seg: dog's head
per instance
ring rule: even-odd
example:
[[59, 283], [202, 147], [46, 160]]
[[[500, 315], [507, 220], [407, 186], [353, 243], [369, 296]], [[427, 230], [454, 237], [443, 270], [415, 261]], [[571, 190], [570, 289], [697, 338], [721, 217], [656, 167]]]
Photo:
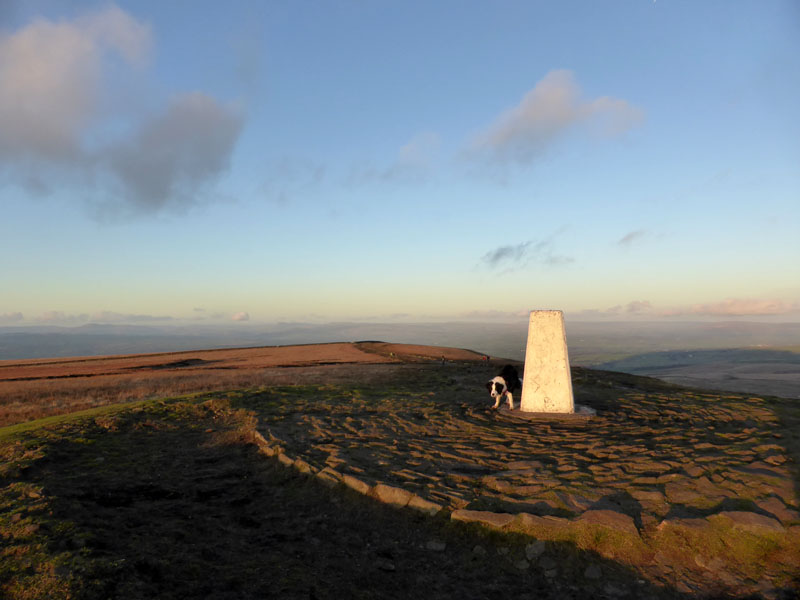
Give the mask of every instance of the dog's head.
[[497, 398], [503, 395], [507, 391], [507, 387], [506, 382], [503, 377], [499, 376], [493, 378], [493, 379], [486, 383], [486, 387], [489, 391], [492, 398]]

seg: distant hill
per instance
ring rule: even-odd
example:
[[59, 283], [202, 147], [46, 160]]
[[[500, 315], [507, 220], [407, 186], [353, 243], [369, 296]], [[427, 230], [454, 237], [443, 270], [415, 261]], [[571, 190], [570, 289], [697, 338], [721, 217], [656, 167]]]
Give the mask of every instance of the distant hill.
[[[0, 360], [54, 357], [104, 355], [333, 342], [371, 339], [403, 343], [437, 345], [470, 349], [495, 356], [523, 360], [527, 335], [527, 320], [514, 322], [338, 323], [298, 323], [211, 325], [137, 325], [89, 324], [78, 327], [32, 326], [26, 327], [0, 327]], [[737, 348], [800, 349], [800, 323], [718, 322], [584, 322], [568, 320], [566, 325], [570, 359], [574, 365], [591, 366], [644, 353], [678, 350]]]
[[[527, 335], [527, 320], [512, 322], [352, 323], [279, 323], [268, 325], [241, 323], [225, 325], [178, 325], [172, 324], [150, 325], [89, 324], [78, 327], [0, 327], [0, 360], [82, 356], [103, 356], [125, 354], [375, 340], [464, 348], [493, 356], [523, 361]], [[569, 357], [572, 365], [646, 374], [689, 385], [797, 397], [798, 384], [793, 365], [775, 361], [775, 355], [757, 354], [744, 365], [741, 352], [792, 349], [800, 353], [800, 323], [724, 322], [581, 322], [568, 319], [566, 323]], [[732, 349], [734, 354], [697, 354], [689, 360], [687, 353]]]

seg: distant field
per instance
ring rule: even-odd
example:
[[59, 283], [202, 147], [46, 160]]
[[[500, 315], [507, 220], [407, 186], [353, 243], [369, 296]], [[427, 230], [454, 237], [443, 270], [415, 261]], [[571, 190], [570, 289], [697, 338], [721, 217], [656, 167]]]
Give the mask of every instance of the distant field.
[[597, 368], [655, 377], [673, 383], [695, 387], [778, 396], [787, 398], [800, 399], [800, 353], [784, 350], [725, 349], [721, 350], [703, 350], [651, 352], [599, 364]]

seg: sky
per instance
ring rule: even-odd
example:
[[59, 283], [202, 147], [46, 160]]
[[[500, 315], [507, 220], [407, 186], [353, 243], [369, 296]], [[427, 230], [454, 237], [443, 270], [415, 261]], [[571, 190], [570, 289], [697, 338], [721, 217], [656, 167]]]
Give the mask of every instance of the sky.
[[287, 321], [377, 321], [484, 320], [517, 318], [533, 309], [561, 309], [572, 319], [800, 319], [800, 4], [794, 1], [605, 0], [592, 2], [355, 0], [171, 1], [0, 0], [0, 325], [117, 323], [263, 323]]

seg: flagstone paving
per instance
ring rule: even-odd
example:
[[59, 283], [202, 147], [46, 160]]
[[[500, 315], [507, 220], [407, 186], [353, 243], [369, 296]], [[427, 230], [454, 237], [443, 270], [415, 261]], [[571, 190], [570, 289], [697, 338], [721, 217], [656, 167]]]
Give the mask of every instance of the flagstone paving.
[[[597, 415], [591, 418], [519, 420], [513, 413], [492, 410], [482, 386], [488, 367], [453, 363], [445, 365], [406, 365], [401, 376], [374, 387], [332, 386], [272, 388], [233, 399], [256, 412], [266, 451], [288, 464], [335, 484], [341, 483], [389, 504], [433, 513], [449, 513], [453, 520], [474, 521], [505, 531], [519, 531], [550, 540], [572, 539], [580, 544], [585, 531], [609, 531], [611, 542], [597, 545], [601, 554], [634, 564], [648, 577], [686, 590], [735, 588], [767, 596], [784, 587], [796, 585], [800, 567], [800, 518], [796, 472], [800, 426], [800, 406], [794, 401], [690, 390], [634, 377], [574, 369], [575, 402], [595, 408]], [[758, 555], [765, 563], [759, 574], [733, 558], [742, 552], [734, 538], [772, 547]]]

